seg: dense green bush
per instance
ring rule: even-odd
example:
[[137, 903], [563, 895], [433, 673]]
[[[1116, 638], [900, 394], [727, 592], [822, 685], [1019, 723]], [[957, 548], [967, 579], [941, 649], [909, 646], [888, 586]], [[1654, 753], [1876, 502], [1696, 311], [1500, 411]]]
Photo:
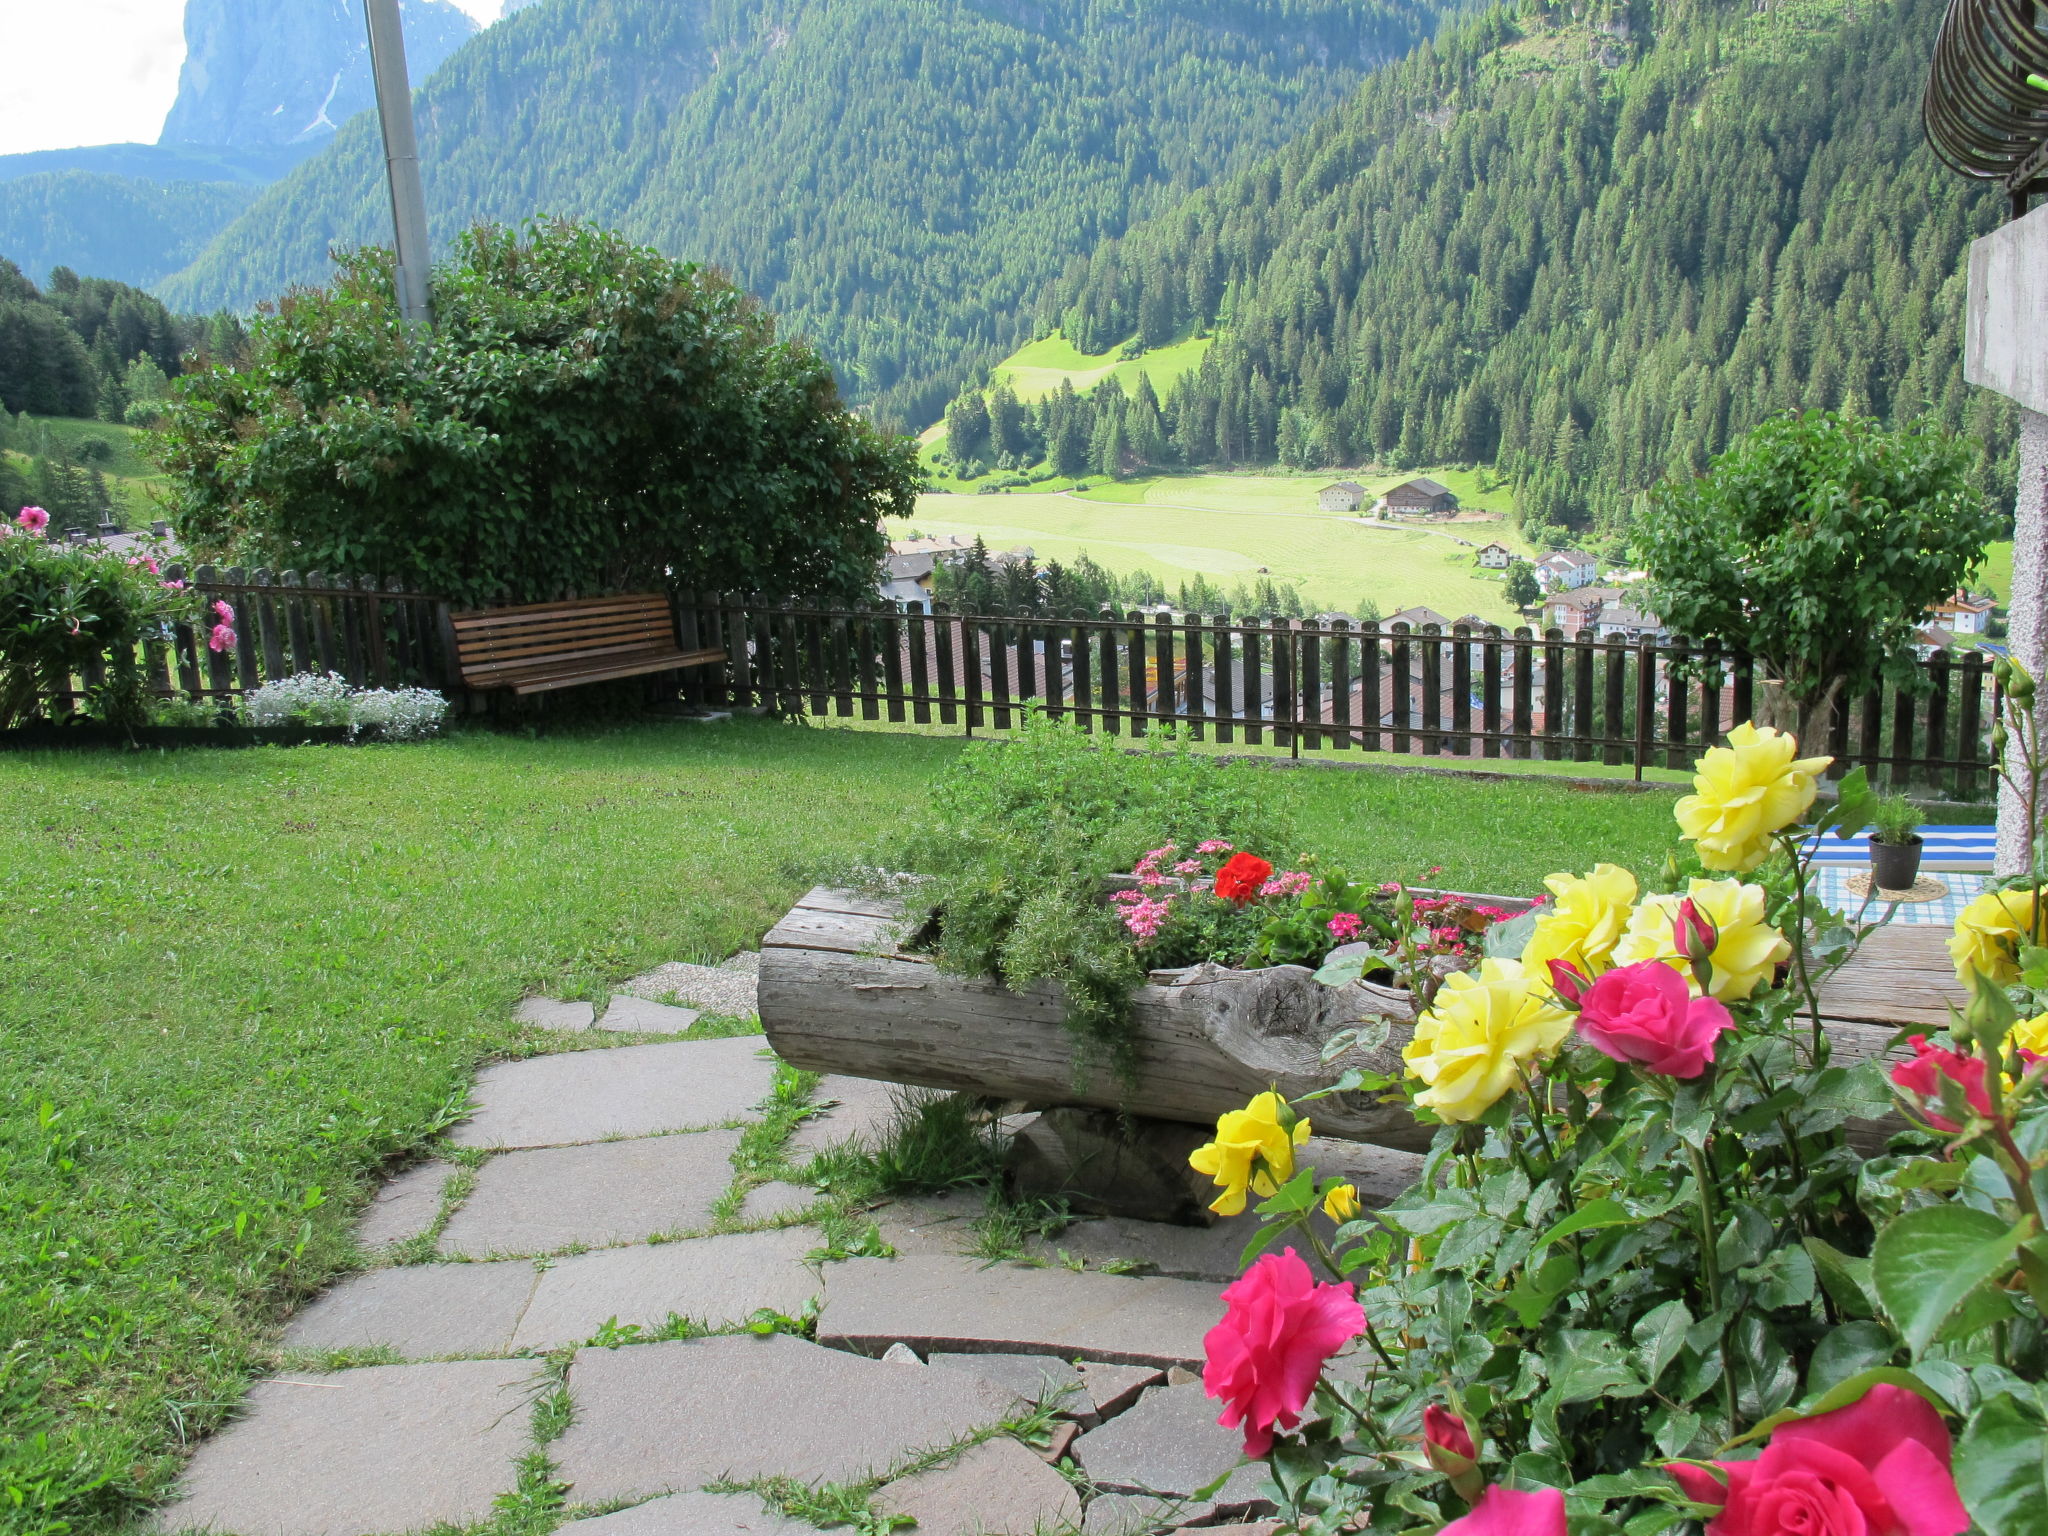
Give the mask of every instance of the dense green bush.
[[773, 320], [725, 278], [582, 224], [552, 221], [520, 235], [486, 226], [470, 231], [436, 274], [433, 330], [406, 331], [394, 306], [389, 253], [371, 248], [345, 257], [330, 287], [294, 294], [256, 327], [246, 365], [215, 367], [182, 382], [158, 443], [171, 483], [170, 513], [187, 548], [271, 565], [373, 574], [467, 601], [531, 600], [668, 584], [852, 598], [869, 594], [884, 546], [878, 518], [911, 511], [916, 483], [914, 449], [845, 411], [826, 365], [804, 344], [777, 339]]

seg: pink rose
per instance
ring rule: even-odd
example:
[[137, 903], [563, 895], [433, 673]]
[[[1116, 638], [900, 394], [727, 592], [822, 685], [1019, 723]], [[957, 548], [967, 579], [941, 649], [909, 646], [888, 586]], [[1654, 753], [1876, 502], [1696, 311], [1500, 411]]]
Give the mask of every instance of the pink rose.
[[1690, 962], [1710, 959], [1719, 941], [1718, 928], [1688, 896], [1680, 902], [1674, 923], [1674, 944], [1678, 953]]
[[1692, 1500], [1723, 1507], [1707, 1526], [1707, 1536], [1959, 1536], [1971, 1524], [1950, 1474], [1950, 1433], [1935, 1409], [1915, 1392], [1881, 1383], [1845, 1408], [1779, 1425], [1762, 1454], [1754, 1460], [1714, 1463], [1726, 1482], [1704, 1467], [1670, 1463], [1666, 1468]]
[[1426, 1452], [1444, 1452], [1470, 1462], [1476, 1460], [1478, 1453], [1468, 1426], [1462, 1417], [1435, 1404], [1429, 1404], [1424, 1411], [1424, 1439]]
[[[1924, 1035], [1915, 1035], [1909, 1041], [1915, 1053], [1913, 1061], [1900, 1064], [1891, 1069], [1890, 1078], [1895, 1085], [1922, 1100], [1920, 1109], [1927, 1122], [1937, 1130], [1952, 1134], [1962, 1129], [1941, 1111], [1940, 1080], [1946, 1076], [1959, 1084], [1972, 1111], [1989, 1118], [1992, 1105], [1986, 1081], [1987, 1065], [1982, 1058], [1929, 1044]], [[2028, 1067], [2042, 1059], [2039, 1054], [2020, 1046], [2017, 1054]]]
[[48, 527], [50, 517], [47, 511], [38, 506], [24, 506], [20, 510], [15, 520], [18, 525], [30, 532], [40, 532]]
[[225, 623], [215, 624], [209, 635], [208, 644], [210, 649], [215, 652], [225, 652], [234, 646], [237, 638], [235, 631]]
[[221, 624], [231, 626], [235, 620], [235, 613], [232, 607], [224, 601], [218, 600], [211, 605], [214, 612]]
[[1653, 1073], [1684, 1079], [1698, 1077], [1712, 1061], [1715, 1041], [1734, 1024], [1726, 1006], [1711, 998], [1691, 998], [1686, 983], [1677, 972], [1661, 962], [1647, 961], [1607, 971], [1586, 989], [1580, 1001], [1578, 1032], [1594, 1047], [1615, 1060], [1637, 1063]]
[[1578, 1007], [1591, 983], [1585, 975], [1567, 961], [1553, 958], [1547, 962], [1553, 991], [1561, 1003], [1568, 1007]]
[[1363, 927], [1363, 920], [1359, 915], [1340, 911], [1325, 924], [1329, 932], [1341, 942], [1348, 942], [1354, 939]]
[[1559, 1489], [1517, 1490], [1493, 1484], [1468, 1514], [1443, 1526], [1438, 1536], [1566, 1536], [1564, 1493]]
[[1207, 1395], [1226, 1404], [1217, 1422], [1226, 1429], [1243, 1426], [1245, 1454], [1257, 1457], [1270, 1452], [1276, 1427], [1285, 1431], [1297, 1426], [1326, 1360], [1366, 1326], [1352, 1284], [1316, 1283], [1306, 1264], [1291, 1246], [1281, 1254], [1265, 1254], [1223, 1292], [1226, 1316], [1205, 1335]]

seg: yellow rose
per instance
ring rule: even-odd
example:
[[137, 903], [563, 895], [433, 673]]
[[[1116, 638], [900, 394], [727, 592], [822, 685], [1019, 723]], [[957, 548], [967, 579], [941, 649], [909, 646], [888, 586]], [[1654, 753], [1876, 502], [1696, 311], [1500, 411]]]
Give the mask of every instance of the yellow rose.
[[2048, 1013], [2044, 1013], [2032, 1019], [2020, 1022], [2009, 1031], [2006, 1040], [2006, 1049], [2016, 1048], [2048, 1057]]
[[2023, 888], [1982, 893], [1970, 901], [1958, 918], [1947, 946], [1958, 978], [1967, 983], [1974, 971], [2001, 985], [2018, 977], [2017, 949], [2019, 941], [2031, 932], [2037, 893]]
[[1363, 1209], [1357, 1198], [1355, 1186], [1347, 1182], [1333, 1186], [1324, 1199], [1323, 1208], [1331, 1220], [1340, 1224], [1353, 1219], [1359, 1215]]
[[1209, 1208], [1224, 1216], [1238, 1215], [1245, 1207], [1248, 1190], [1266, 1199], [1295, 1174], [1293, 1147], [1309, 1139], [1311, 1125], [1305, 1116], [1295, 1121], [1291, 1133], [1280, 1121], [1286, 1105], [1278, 1093], [1269, 1091], [1256, 1095], [1243, 1111], [1228, 1111], [1218, 1119], [1215, 1139], [1190, 1154], [1189, 1165], [1197, 1171], [1209, 1175], [1223, 1192]]
[[1587, 876], [1553, 873], [1543, 882], [1557, 899], [1537, 922], [1521, 958], [1524, 971], [1540, 985], [1547, 984], [1549, 960], [1563, 960], [1591, 979], [1610, 967], [1612, 951], [1623, 932], [1639, 890], [1635, 878], [1628, 870], [1601, 862]]
[[1707, 869], [1746, 872], [1763, 863], [1772, 850], [1771, 835], [1798, 820], [1816, 799], [1816, 776], [1832, 762], [1832, 757], [1796, 759], [1797, 741], [1788, 734], [1746, 722], [1729, 731], [1728, 746], [1709, 749], [1698, 762], [1694, 794], [1679, 799], [1674, 810], [1682, 836], [1695, 842], [1701, 862]]
[[[1708, 995], [1726, 1001], [1743, 1000], [1770, 981], [1777, 964], [1792, 957], [1791, 945], [1782, 933], [1765, 921], [1766, 895], [1762, 887], [1728, 879], [1692, 879], [1686, 893], [1719, 933], [1710, 958], [1712, 969]], [[1696, 994], [1699, 990], [1690, 964], [1676, 947], [1675, 921], [1682, 898], [1674, 894], [1649, 897], [1637, 908], [1614, 952], [1614, 964], [1622, 965], [1657, 959], [1677, 970]]]
[[1519, 961], [1486, 959], [1478, 972], [1457, 972], [1448, 976], [1432, 1007], [1417, 1020], [1413, 1040], [1403, 1052], [1409, 1075], [1428, 1085], [1414, 1100], [1453, 1123], [1474, 1120], [1521, 1080], [1538, 1061], [1552, 1055], [1572, 1029], [1572, 1015], [1556, 1006], [1545, 989], [1533, 984]]

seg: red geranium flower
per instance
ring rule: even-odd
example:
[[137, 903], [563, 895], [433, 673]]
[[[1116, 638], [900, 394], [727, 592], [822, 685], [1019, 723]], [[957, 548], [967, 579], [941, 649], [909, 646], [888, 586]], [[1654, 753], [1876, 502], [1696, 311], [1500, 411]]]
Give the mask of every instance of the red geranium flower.
[[1214, 887], [1216, 895], [1239, 906], [1245, 905], [1257, 897], [1262, 886], [1273, 873], [1273, 864], [1250, 853], [1237, 852], [1219, 868]]

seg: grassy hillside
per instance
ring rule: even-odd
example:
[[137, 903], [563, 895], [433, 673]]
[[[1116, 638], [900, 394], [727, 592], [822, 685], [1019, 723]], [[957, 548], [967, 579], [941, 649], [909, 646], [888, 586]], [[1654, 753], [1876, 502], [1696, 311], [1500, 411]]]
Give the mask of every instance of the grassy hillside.
[[[1479, 573], [1464, 539], [1476, 545], [1495, 539], [1525, 548], [1505, 521], [1431, 527], [1371, 526], [1317, 510], [1315, 492], [1331, 475], [1311, 475], [1200, 475], [1111, 484], [1080, 495], [1013, 492], [998, 496], [926, 495], [915, 518], [892, 524], [895, 537], [910, 531], [983, 537], [993, 549], [1029, 545], [1040, 560], [1069, 561], [1082, 551], [1117, 574], [1150, 569], [1170, 590], [1198, 574], [1226, 587], [1265, 573], [1277, 581], [1298, 583], [1311, 605], [1351, 612], [1370, 599], [1385, 613], [1421, 603], [1455, 618], [1469, 611], [1504, 624], [1518, 622], [1494, 573]], [[1435, 471], [1463, 495], [1474, 476]], [[1357, 476], [1374, 491], [1403, 476]]]
[[[16, 434], [22, 439], [46, 427], [56, 454], [78, 464], [96, 468], [105, 476], [120, 520], [128, 528], [141, 527], [159, 514], [152, 490], [163, 483], [164, 476], [142, 451], [143, 432], [135, 428], [91, 419], [53, 418], [23, 418], [27, 430]], [[5, 454], [11, 466], [32, 488], [34, 459], [18, 448]], [[85, 517], [66, 517], [60, 508], [51, 508], [57, 526], [84, 525]], [[95, 442], [107, 445], [108, 452], [102, 457], [90, 446]], [[11, 516], [17, 508], [0, 508], [0, 516]]]
[[1112, 377], [1128, 389], [1141, 377], [1149, 378], [1155, 390], [1164, 394], [1181, 374], [1197, 366], [1212, 343], [1213, 336], [1190, 337], [1125, 359], [1119, 349], [1096, 354], [1084, 354], [1056, 332], [1018, 348], [992, 370], [991, 382], [1007, 382], [1020, 400], [1034, 400], [1055, 392], [1063, 380], [1079, 391], [1090, 389]]
[[[958, 387], [1029, 336], [1032, 299], [1075, 255], [1293, 137], [1381, 62], [1404, 55], [1435, 23], [1430, 0], [1040, 0], [548, 0], [494, 24], [442, 65], [417, 94], [422, 156], [436, 241], [481, 218], [510, 223], [546, 213], [600, 219], [675, 255], [722, 264], [831, 358], [848, 390], [893, 423], [923, 426]], [[384, 240], [389, 218], [374, 124], [362, 118], [265, 195], [163, 292], [190, 310], [246, 304], [324, 275], [331, 245]]]

